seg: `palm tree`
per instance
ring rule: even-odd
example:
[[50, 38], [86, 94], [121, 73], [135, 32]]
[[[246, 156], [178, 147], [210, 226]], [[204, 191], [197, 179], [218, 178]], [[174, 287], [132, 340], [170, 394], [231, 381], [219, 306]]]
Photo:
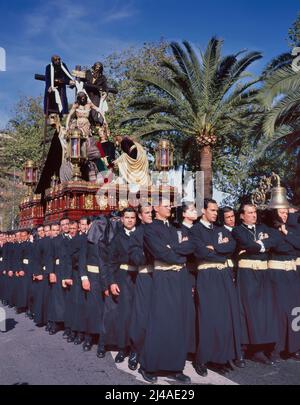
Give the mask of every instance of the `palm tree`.
[[162, 65], [161, 75], [141, 74], [135, 77], [146, 85], [146, 89], [143, 95], [136, 98], [131, 105], [133, 110], [131, 115], [125, 119], [123, 123], [131, 122], [137, 125], [136, 137], [163, 134], [176, 135], [189, 142], [190, 150], [196, 150], [198, 154], [198, 168], [204, 172], [204, 191], [205, 197], [212, 197], [212, 164], [214, 148], [222, 147], [238, 129], [245, 129], [250, 122], [246, 118], [250, 113], [249, 105], [256, 94], [256, 89], [252, 86], [259, 81], [245, 72], [249, 65], [261, 58], [261, 53], [241, 51], [235, 54], [225, 56], [221, 55], [223, 41], [213, 37], [209, 42], [204, 53], [195, 51], [189, 42], [184, 41], [182, 46], [174, 41], [170, 45], [174, 59], [163, 60]]
[[[286, 56], [284, 63], [279, 63], [283, 56], [281, 56], [267, 67], [263, 75], [264, 84], [260, 91], [259, 98], [262, 105], [265, 109], [265, 115], [263, 125], [263, 131], [270, 145], [275, 142], [284, 138], [288, 141], [289, 140], [288, 144], [300, 142], [300, 72], [295, 72], [292, 68], [292, 56], [289, 54], [285, 54]], [[271, 64], [276, 66], [270, 69]]]
[[[262, 156], [267, 151], [271, 150], [276, 151], [278, 158], [284, 154], [291, 154], [295, 155], [297, 162], [296, 173], [300, 175], [300, 72], [293, 71], [292, 64], [292, 54], [286, 53], [273, 60], [265, 70], [263, 76], [264, 83], [262, 87], [258, 98], [264, 111], [264, 117], [262, 123], [262, 130], [259, 139], [259, 147]], [[295, 196], [295, 201], [300, 202], [300, 191], [297, 176], [293, 176], [293, 180], [291, 185], [294, 190]]]

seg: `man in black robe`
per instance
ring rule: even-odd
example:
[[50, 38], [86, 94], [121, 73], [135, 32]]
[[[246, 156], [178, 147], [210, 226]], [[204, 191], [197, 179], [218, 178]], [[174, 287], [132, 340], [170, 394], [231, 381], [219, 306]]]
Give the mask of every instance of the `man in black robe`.
[[[34, 271], [33, 278], [36, 284], [35, 283], [34, 312], [34, 320], [37, 325], [40, 326], [47, 324], [48, 299], [50, 290], [49, 279], [49, 275], [52, 268], [51, 243], [51, 229], [49, 225], [44, 225], [44, 237], [39, 238], [36, 243], [35, 249], [34, 262]], [[47, 332], [49, 329], [49, 324], [46, 327]]]
[[[119, 351], [115, 359], [116, 364], [123, 362], [131, 347], [130, 336], [130, 330], [131, 316], [134, 297], [136, 280], [138, 273], [138, 263], [134, 264], [131, 260], [130, 255], [130, 251], [132, 246], [132, 242], [136, 243], [134, 236], [139, 239], [143, 235], [137, 236], [142, 230], [136, 228], [136, 213], [134, 209], [130, 208], [126, 208], [121, 214], [121, 221], [123, 225], [122, 229], [116, 234], [109, 247], [108, 274], [108, 281], [110, 286], [110, 290], [117, 304], [115, 321], [116, 339], [115, 343]], [[133, 365], [132, 359], [136, 357], [136, 352], [130, 354], [129, 363], [130, 369], [136, 369], [137, 362]]]
[[[50, 225], [53, 233], [51, 241], [51, 267], [49, 275], [50, 288], [48, 308], [48, 320], [51, 324], [49, 334], [55, 334], [60, 328], [64, 322], [65, 314], [65, 307], [66, 291], [71, 285], [72, 280], [71, 279], [72, 268], [71, 263], [71, 251], [69, 231], [69, 218], [61, 218], [60, 223]], [[61, 233], [59, 234], [59, 229]]]
[[156, 219], [150, 224], [145, 225], [145, 234], [144, 239], [146, 247], [154, 259], [154, 266], [151, 305], [144, 345], [141, 354], [139, 371], [147, 382], [156, 382], [158, 374], [163, 371], [168, 373], [168, 377], [180, 382], [189, 383], [191, 378], [183, 374], [189, 345], [189, 328], [188, 321], [191, 317], [187, 316], [188, 307], [186, 296], [189, 282], [186, 267], [186, 256], [193, 251], [191, 244], [185, 237], [179, 242], [177, 230], [167, 221], [171, 214], [170, 202], [164, 199], [155, 207]]
[[201, 220], [191, 228], [191, 237], [194, 244], [194, 254], [197, 260], [197, 282], [198, 326], [199, 342], [196, 355], [195, 370], [200, 376], [206, 376], [208, 362], [217, 371], [223, 375], [227, 370], [227, 363], [241, 357], [240, 317], [236, 290], [233, 283], [231, 269], [233, 265], [231, 257], [236, 247], [236, 243], [230, 232], [223, 227], [219, 227], [215, 225], [218, 213], [218, 207], [216, 201], [211, 199], [205, 199]]
[[277, 307], [275, 293], [272, 280], [271, 270], [268, 270], [268, 252], [271, 248], [276, 246], [276, 240], [272, 235], [269, 228], [263, 224], [257, 224], [257, 216], [256, 207], [251, 204], [242, 204], [240, 211], [240, 216], [242, 224], [233, 229], [232, 233], [237, 242], [238, 258], [238, 269], [237, 284], [240, 302], [242, 329], [242, 344], [247, 345], [254, 353], [253, 359], [258, 362], [270, 365], [274, 365], [274, 359], [271, 350], [265, 351], [264, 345], [277, 345], [279, 338], [279, 326], [277, 317], [274, 317]]

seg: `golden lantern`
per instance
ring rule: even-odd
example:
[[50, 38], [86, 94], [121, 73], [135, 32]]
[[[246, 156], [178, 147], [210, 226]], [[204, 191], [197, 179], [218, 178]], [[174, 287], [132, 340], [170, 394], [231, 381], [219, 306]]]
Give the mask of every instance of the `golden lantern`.
[[66, 137], [67, 141], [67, 157], [73, 165], [73, 180], [77, 181], [81, 179], [81, 175], [80, 164], [87, 160], [87, 147], [86, 138], [83, 133], [80, 129], [76, 127], [76, 128], [68, 132]]
[[32, 194], [33, 187], [37, 184], [38, 180], [38, 169], [36, 165], [32, 160], [29, 160], [25, 162], [23, 170], [23, 182], [28, 188], [28, 195]]
[[160, 140], [156, 150], [156, 166], [157, 170], [169, 170], [173, 165], [173, 153], [174, 149], [173, 146], [169, 140], [165, 140], [164, 139]]
[[157, 148], [156, 149], [156, 159], [155, 161], [156, 165], [156, 169], [160, 171], [163, 171], [162, 181], [163, 185], [168, 183], [168, 173], [167, 173], [171, 167], [173, 167], [174, 148], [172, 144], [169, 140], [163, 139], [161, 139], [158, 144]]

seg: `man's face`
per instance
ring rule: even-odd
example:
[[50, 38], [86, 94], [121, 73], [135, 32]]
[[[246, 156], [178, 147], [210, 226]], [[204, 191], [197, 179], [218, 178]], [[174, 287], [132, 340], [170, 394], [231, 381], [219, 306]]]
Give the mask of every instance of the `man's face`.
[[41, 227], [37, 229], [37, 233], [39, 238], [43, 238], [45, 235], [44, 229], [45, 228]]
[[28, 237], [28, 233], [24, 231], [24, 232], [21, 233], [21, 240], [24, 241], [22, 242], [27, 241]]
[[169, 201], [162, 201], [161, 205], [155, 207], [155, 211], [159, 219], [165, 220], [169, 218], [171, 214], [171, 206]]
[[51, 237], [53, 238], [58, 236], [60, 232], [60, 228], [59, 225], [52, 225], [51, 228]]
[[147, 206], [142, 208], [142, 212], [140, 213], [139, 214], [139, 218], [143, 224], [148, 224], [152, 223], [152, 212], [153, 208], [149, 206]]
[[205, 210], [203, 207], [202, 211], [203, 215], [203, 219], [208, 222], [212, 223], [216, 222], [218, 214], [218, 205], [215, 203], [208, 203], [208, 206]]
[[61, 62], [61, 60], [59, 56], [53, 56], [52, 59], [52, 63], [55, 65], [59, 65]]
[[196, 220], [198, 215], [197, 212], [196, 208], [195, 208], [194, 204], [192, 204], [188, 206], [188, 209], [184, 212], [183, 213], [183, 218], [191, 221], [195, 221]]
[[288, 209], [279, 209], [277, 210], [279, 218], [281, 219], [284, 224], [286, 224], [288, 219]]
[[21, 241], [21, 232], [17, 232], [16, 235], [16, 241], [19, 242]]
[[256, 207], [250, 205], [246, 205], [244, 208], [244, 212], [243, 214], [242, 212], [240, 216], [242, 221], [247, 225], [255, 225], [257, 221], [257, 214]]
[[72, 238], [75, 237], [78, 231], [78, 224], [76, 223], [72, 223], [74, 224], [70, 224], [69, 230], [70, 228], [70, 234]]
[[224, 215], [224, 224], [230, 227], [234, 227], [235, 225], [235, 216], [234, 211], [228, 211], [230, 212], [225, 212]]
[[11, 242], [13, 242], [13, 244], [16, 240], [16, 236], [17, 235], [13, 234], [11, 236]]
[[88, 227], [87, 220], [80, 220], [79, 224], [79, 228], [80, 232], [85, 233], [88, 231]]
[[45, 236], [47, 237], [51, 236], [51, 230], [50, 226], [45, 226], [44, 229]]
[[69, 219], [65, 219], [61, 221], [60, 224], [62, 232], [63, 233], [69, 233]]
[[136, 216], [135, 212], [127, 212], [122, 216], [121, 220], [123, 224], [123, 225], [126, 229], [130, 230], [134, 228], [136, 224]]

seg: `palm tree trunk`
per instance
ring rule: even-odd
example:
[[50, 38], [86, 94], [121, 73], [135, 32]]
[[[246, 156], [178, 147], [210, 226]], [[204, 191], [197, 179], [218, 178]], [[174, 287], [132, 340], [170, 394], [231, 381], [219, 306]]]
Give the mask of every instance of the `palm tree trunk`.
[[212, 198], [212, 150], [211, 146], [207, 145], [209, 146], [203, 146], [200, 150], [200, 168], [204, 173], [204, 198]]

